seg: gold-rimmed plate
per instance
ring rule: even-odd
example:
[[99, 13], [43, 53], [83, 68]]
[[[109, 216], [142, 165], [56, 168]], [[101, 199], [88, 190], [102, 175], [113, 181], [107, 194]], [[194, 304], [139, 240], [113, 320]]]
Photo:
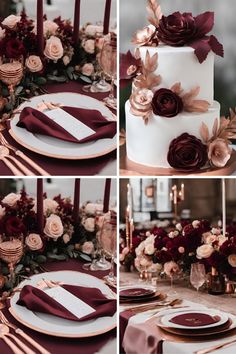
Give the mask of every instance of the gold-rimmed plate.
[[[117, 148], [117, 134], [111, 139], [107, 138], [81, 144], [78, 144], [64, 141], [40, 134], [35, 134], [31, 133], [25, 129], [16, 126], [19, 120], [20, 112], [13, 117], [10, 123], [10, 128], [9, 132], [15, 141], [26, 148], [36, 153], [53, 158], [75, 160], [80, 160], [96, 158], [105, 155], [109, 153]], [[59, 103], [66, 106], [98, 110], [108, 120], [114, 120], [114, 114], [100, 101], [94, 98], [80, 94], [63, 92], [61, 93], [47, 94], [31, 98], [29, 102], [25, 102], [18, 108], [19, 112], [24, 108], [27, 107], [37, 108], [38, 104], [45, 102]]]

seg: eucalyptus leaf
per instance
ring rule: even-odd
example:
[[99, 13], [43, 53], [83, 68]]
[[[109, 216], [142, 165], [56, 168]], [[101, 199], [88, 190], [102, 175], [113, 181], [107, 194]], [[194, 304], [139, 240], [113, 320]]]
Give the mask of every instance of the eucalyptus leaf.
[[61, 76], [47, 75], [48, 80], [58, 82], [66, 82], [67, 80], [66, 76]]
[[46, 78], [42, 77], [36, 77], [34, 80], [36, 84], [40, 85], [41, 86], [46, 84], [47, 82]]
[[88, 77], [83, 75], [80, 75], [79, 78], [83, 81], [89, 84], [92, 84], [92, 80]]
[[8, 267], [4, 266], [2, 266], [1, 271], [3, 275], [8, 275], [9, 274], [9, 270]]
[[9, 102], [5, 105], [6, 112], [7, 111], [11, 111], [13, 108], [12, 104]]
[[58, 254], [54, 254], [50, 252], [47, 254], [48, 258], [61, 261], [66, 260], [67, 260], [67, 256], [63, 254], [57, 255]]
[[22, 264], [18, 264], [15, 269], [15, 273], [18, 274], [24, 267], [24, 265]]
[[92, 259], [89, 255], [82, 253], [78, 253], [79, 257], [83, 260], [88, 261], [86, 262], [91, 262], [92, 260]]
[[23, 90], [24, 89], [23, 86], [18, 86], [15, 90], [15, 95], [19, 95]]
[[46, 262], [47, 260], [46, 256], [42, 255], [40, 255], [36, 257], [36, 261], [38, 264], [42, 264]]

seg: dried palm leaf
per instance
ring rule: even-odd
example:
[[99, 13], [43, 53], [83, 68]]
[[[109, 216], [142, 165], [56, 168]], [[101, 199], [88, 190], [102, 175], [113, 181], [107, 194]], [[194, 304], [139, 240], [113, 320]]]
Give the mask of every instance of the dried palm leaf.
[[159, 23], [161, 18], [162, 18], [161, 6], [159, 4], [157, 0], [148, 0], [147, 8], [148, 16], [148, 21], [153, 25], [156, 27], [159, 27]]

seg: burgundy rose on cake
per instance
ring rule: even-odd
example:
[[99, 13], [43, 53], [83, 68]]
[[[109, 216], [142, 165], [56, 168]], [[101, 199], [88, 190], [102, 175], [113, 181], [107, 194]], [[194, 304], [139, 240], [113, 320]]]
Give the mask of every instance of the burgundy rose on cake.
[[151, 46], [155, 46], [163, 43], [174, 47], [189, 46], [193, 48], [200, 63], [201, 63], [206, 59], [209, 52], [212, 51], [216, 54], [223, 57], [224, 53], [223, 47], [214, 35], [209, 35], [213, 28], [214, 24], [214, 13], [209, 11], [194, 17], [191, 13], [186, 13], [175, 12], [168, 16], [163, 15], [158, 0], [148, 0], [147, 10], [148, 12], [148, 19], [151, 25], [145, 27], [141, 30], [137, 31], [134, 36], [132, 42], [137, 45], [141, 46], [146, 45]]

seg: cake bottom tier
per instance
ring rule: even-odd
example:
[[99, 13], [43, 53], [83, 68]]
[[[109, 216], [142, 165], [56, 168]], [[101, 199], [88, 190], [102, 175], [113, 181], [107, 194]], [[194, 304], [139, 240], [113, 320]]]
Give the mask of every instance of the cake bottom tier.
[[152, 167], [170, 168], [167, 159], [167, 155], [169, 150], [169, 146], [172, 140], [184, 133], [187, 133], [195, 136], [200, 139], [200, 128], [203, 121], [208, 127], [211, 133], [215, 118], [220, 119], [220, 104], [216, 100], [206, 113], [191, 113], [185, 112], [180, 114], [173, 118], [169, 118], [157, 116], [153, 116], [146, 125], [141, 117], [134, 116], [130, 111], [130, 104], [127, 100], [125, 109], [126, 111], [126, 137], [127, 155], [128, 159], [137, 163]]

